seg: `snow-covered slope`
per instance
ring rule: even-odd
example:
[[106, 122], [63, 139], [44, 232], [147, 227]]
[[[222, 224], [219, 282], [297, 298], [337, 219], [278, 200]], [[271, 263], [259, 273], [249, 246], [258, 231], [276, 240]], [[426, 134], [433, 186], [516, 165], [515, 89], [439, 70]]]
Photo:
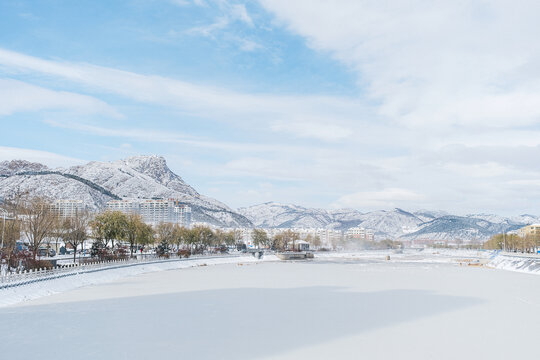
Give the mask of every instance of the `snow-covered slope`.
[[0, 175], [7, 176], [22, 172], [39, 171], [43, 171], [48, 170], [47, 166], [39, 163], [31, 162], [24, 160], [14, 160], [12, 161], [6, 161], [0, 162]]
[[375, 235], [379, 237], [397, 238], [403, 235], [416, 231], [423, 221], [412, 213], [397, 208], [390, 211], [383, 211], [385, 210], [370, 212], [362, 215], [360, 224], [359, 225], [365, 228], [375, 230]]
[[192, 209], [193, 221], [202, 221], [224, 226], [251, 226], [250, 221], [224, 204], [214, 199], [201, 195], [168, 168], [164, 158], [157, 156], [138, 156], [112, 162], [100, 162], [94, 161], [87, 164], [66, 169], [49, 169], [43, 165], [18, 160], [0, 163], [0, 197], [5, 197], [17, 191], [26, 192], [55, 199], [81, 199], [89, 206], [93, 208], [101, 208], [110, 200], [116, 198], [176, 198], [190, 205]]
[[238, 209], [239, 213], [245, 216], [258, 227], [273, 228], [290, 228], [294, 227], [315, 228], [325, 227], [334, 220], [328, 211], [320, 209], [310, 209], [295, 205], [288, 205], [271, 202], [262, 204]]
[[[446, 240], [453, 240], [457, 239], [466, 240], [485, 240], [489, 238], [493, 235], [505, 231], [515, 230], [525, 225], [512, 223], [507, 219], [503, 218], [497, 223], [485, 220], [480, 217], [469, 216], [465, 217], [451, 215], [447, 215], [430, 221], [420, 225], [420, 229], [401, 238], [410, 240], [417, 239]], [[490, 219], [495, 220], [495, 218]]]
[[302, 228], [323, 228], [346, 229], [356, 226], [361, 226], [375, 230], [379, 236], [395, 238], [413, 231], [424, 222], [413, 214], [399, 209], [395, 209], [391, 211], [379, 211], [367, 213], [362, 213], [356, 210], [350, 209], [332, 210], [332, 211], [321, 209], [311, 209], [295, 205], [282, 204], [270, 202], [245, 208], [240, 208], [238, 211], [252, 221], [255, 226], [262, 227], [287, 228], [293, 227]]
[[310, 227], [331, 228], [345, 230], [351, 227], [358, 226], [374, 230], [378, 239], [387, 238], [410, 240], [424, 239], [431, 240], [450, 240], [461, 239], [465, 241], [478, 240], [485, 240], [498, 232], [514, 230], [530, 223], [540, 222], [539, 218], [532, 215], [523, 215], [511, 218], [507, 218], [490, 214], [473, 214], [465, 216], [455, 216], [443, 211], [422, 210], [410, 212], [400, 209], [395, 209], [388, 211], [383, 210], [364, 213], [350, 209], [329, 211], [321, 209], [311, 209], [293, 205], [287, 205], [276, 203], [266, 203], [246, 208], [242, 208], [238, 211], [251, 220], [255, 226], [280, 228], [293, 227]]

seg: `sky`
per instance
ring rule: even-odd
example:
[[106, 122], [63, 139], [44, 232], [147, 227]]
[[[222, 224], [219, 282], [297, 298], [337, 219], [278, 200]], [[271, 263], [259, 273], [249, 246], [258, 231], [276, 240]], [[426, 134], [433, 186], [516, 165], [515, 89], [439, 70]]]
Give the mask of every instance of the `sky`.
[[540, 2], [532, 0], [395, 0], [270, 0], [248, 1], [218, 0], [39, 0], [2, 0], [0, 4], [0, 160], [23, 159], [42, 162], [52, 167], [66, 167], [94, 160], [110, 161], [136, 155], [155, 154], [165, 157], [170, 168], [201, 193], [218, 199], [235, 208], [271, 201], [323, 208], [353, 208], [363, 211], [400, 207], [408, 210], [439, 209], [457, 213], [540, 214], [540, 21]]

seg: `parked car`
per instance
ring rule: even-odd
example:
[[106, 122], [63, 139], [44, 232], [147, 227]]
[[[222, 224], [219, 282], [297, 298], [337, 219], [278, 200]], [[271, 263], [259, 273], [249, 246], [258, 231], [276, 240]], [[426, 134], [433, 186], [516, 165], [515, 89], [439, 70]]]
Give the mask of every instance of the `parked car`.
[[42, 247], [41, 246], [38, 250], [37, 255], [40, 257], [44, 257], [48, 256], [49, 257], [53, 257], [56, 255], [56, 251], [54, 249], [50, 248], [49, 249]]

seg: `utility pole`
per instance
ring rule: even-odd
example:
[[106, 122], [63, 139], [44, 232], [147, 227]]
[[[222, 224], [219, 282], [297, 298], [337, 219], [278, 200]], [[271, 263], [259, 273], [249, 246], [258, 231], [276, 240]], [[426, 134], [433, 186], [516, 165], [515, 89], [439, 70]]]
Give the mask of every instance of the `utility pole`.
[[4, 209], [0, 209], [2, 211], [3, 215], [3, 221], [2, 234], [1, 245], [0, 249], [3, 249], [4, 247], [4, 243], [5, 227], [6, 217], [7, 211]]

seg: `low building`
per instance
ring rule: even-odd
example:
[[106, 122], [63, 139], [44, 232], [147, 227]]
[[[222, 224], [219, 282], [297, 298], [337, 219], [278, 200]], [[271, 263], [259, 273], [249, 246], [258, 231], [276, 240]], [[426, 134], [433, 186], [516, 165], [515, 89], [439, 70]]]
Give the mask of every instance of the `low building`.
[[307, 242], [302, 240], [298, 240], [293, 243], [294, 242], [289, 242], [289, 246], [295, 251], [309, 251], [310, 247], [310, 244]]
[[533, 224], [525, 226], [519, 229], [518, 230], [518, 235], [523, 238], [532, 237], [540, 237], [540, 224]]

